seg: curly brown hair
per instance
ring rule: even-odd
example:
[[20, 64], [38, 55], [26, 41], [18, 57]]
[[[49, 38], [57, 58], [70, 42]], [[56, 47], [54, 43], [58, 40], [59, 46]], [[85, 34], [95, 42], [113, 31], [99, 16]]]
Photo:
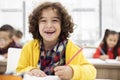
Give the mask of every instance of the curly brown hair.
[[68, 36], [69, 38], [69, 34], [73, 32], [73, 27], [74, 25], [72, 21], [71, 17], [68, 13], [66, 9], [63, 7], [65, 6], [63, 6], [58, 2], [46, 2], [42, 4], [35, 8], [32, 13], [29, 17], [29, 32], [32, 33], [34, 39], [42, 40], [42, 38], [39, 32], [39, 27], [38, 22], [39, 24], [39, 19], [41, 16], [43, 10], [46, 9], [50, 8], [55, 9], [57, 13], [60, 18], [61, 22], [61, 32], [59, 38], [61, 40], [67, 39]]

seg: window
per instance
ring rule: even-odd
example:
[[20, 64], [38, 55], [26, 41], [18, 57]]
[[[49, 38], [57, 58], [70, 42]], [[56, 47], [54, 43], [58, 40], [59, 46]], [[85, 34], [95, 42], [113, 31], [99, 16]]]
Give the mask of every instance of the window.
[[100, 39], [101, 35], [101, 10], [100, 12], [101, 8], [100, 10], [101, 7], [100, 0], [79, 0], [81, 1], [77, 2], [76, 7], [72, 8], [71, 6], [72, 10], [71, 12], [72, 14], [73, 20], [75, 24], [74, 32], [73, 33], [70, 38], [77, 44], [79, 45], [87, 43], [92, 43], [92, 44], [96, 41]]

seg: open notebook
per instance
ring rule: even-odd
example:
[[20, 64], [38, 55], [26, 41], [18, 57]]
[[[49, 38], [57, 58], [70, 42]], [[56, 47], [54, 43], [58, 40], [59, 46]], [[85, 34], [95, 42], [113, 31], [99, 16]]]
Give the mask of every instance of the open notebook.
[[94, 64], [98, 63], [96, 64], [107, 64], [105, 63], [110, 64], [108, 63], [113, 64], [120, 64], [120, 61], [118, 61], [114, 59], [106, 59], [105, 61], [98, 58], [92, 58], [88, 59], [89, 62]]
[[23, 80], [59, 80], [61, 79], [57, 76], [52, 76], [40, 77], [31, 76], [27, 74], [26, 75], [25, 73], [24, 78]]
[[20, 55], [21, 51], [21, 49], [17, 48], [9, 48], [8, 51], [8, 55], [7, 64], [7, 68], [5, 73], [7, 74], [11, 73], [15, 73], [16, 71], [16, 69]]

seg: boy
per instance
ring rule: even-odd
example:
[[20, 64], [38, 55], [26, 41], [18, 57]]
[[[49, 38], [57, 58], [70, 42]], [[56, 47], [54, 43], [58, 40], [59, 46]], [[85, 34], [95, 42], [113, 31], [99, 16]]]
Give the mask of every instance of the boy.
[[0, 32], [0, 55], [5, 56], [3, 57], [7, 58], [8, 49], [11, 47], [16, 48], [21, 48], [21, 46], [17, 46], [13, 39], [14, 32], [14, 28], [10, 25], [6, 24], [2, 26], [1, 25]]

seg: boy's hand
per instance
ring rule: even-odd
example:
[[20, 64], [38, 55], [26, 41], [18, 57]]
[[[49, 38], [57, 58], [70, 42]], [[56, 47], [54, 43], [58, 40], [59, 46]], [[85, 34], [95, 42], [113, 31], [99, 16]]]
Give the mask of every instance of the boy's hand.
[[38, 69], [33, 69], [29, 72], [27, 73], [32, 76], [43, 77], [47, 76], [44, 72]]
[[55, 74], [57, 76], [62, 79], [69, 80], [72, 78], [73, 74], [73, 69], [69, 66], [58, 66], [54, 68]]

